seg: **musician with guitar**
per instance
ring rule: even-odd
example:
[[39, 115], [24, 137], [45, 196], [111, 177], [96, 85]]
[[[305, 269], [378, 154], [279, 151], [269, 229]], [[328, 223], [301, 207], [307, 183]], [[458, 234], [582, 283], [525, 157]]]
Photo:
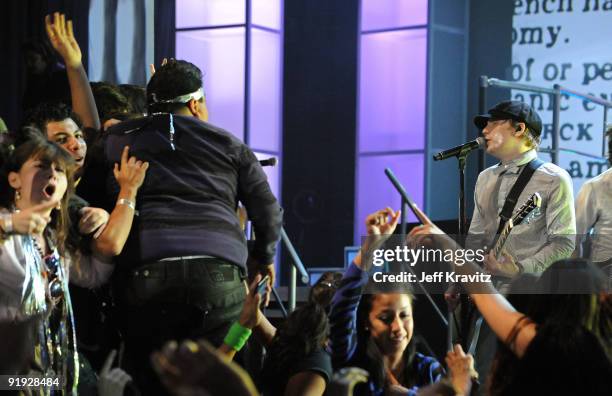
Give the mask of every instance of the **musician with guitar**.
[[[542, 122], [536, 111], [528, 104], [516, 101], [504, 101], [491, 108], [486, 115], [475, 116], [474, 122], [481, 130], [486, 143], [486, 152], [501, 161], [497, 164], [488, 168], [479, 174], [475, 189], [475, 206], [466, 244], [471, 248], [494, 247], [484, 259], [484, 268], [495, 276], [511, 278], [523, 272], [540, 274], [553, 262], [570, 256], [573, 252], [576, 229], [571, 178], [565, 170], [551, 163], [546, 163], [537, 158], [537, 148], [541, 138]], [[468, 340], [474, 338], [473, 347], [478, 342], [476, 361], [479, 373], [486, 373], [493, 351], [487, 350], [486, 331], [480, 338], [467, 335], [465, 330], [470, 327], [473, 335], [474, 326], [467, 326], [464, 318], [462, 338], [466, 345]], [[529, 208], [529, 214], [522, 213]]]
[[485, 260], [485, 268], [495, 274], [513, 275], [523, 272], [540, 274], [553, 262], [570, 256], [574, 247], [573, 237], [576, 231], [571, 178], [565, 170], [551, 163], [545, 163], [536, 157], [543, 123], [536, 111], [527, 104], [515, 101], [505, 101], [489, 110], [489, 114], [475, 117], [474, 122], [481, 129], [486, 142], [486, 152], [499, 159], [500, 163], [485, 170], [479, 175], [475, 189], [475, 207], [469, 231], [468, 242], [478, 237], [492, 238], [500, 232], [515, 211], [535, 193], [540, 194], [543, 203], [532, 220], [516, 226], [508, 239], [501, 259], [497, 259], [490, 253]]

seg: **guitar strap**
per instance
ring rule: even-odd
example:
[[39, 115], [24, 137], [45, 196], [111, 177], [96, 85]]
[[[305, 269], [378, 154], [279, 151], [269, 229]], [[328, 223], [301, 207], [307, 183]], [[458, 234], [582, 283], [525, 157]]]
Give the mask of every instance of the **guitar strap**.
[[499, 235], [507, 222], [512, 216], [513, 211], [518, 201], [520, 195], [537, 169], [545, 163], [541, 159], [535, 158], [524, 166], [524, 167], [509, 193], [506, 199], [500, 215], [500, 221], [498, 226], [497, 233]]
[[[510, 191], [506, 199], [500, 215], [500, 219], [497, 231], [497, 237], [493, 244], [493, 245], [497, 242], [497, 238], [500, 234], [508, 220], [511, 219], [513, 211], [516, 206], [519, 197], [533, 175], [538, 168], [544, 164], [542, 160], [535, 158], [524, 166], [517, 179]], [[483, 320], [482, 316], [478, 315], [473, 329], [472, 338], [468, 349], [471, 354], [475, 356]], [[473, 311], [469, 310], [468, 317], [471, 317]]]

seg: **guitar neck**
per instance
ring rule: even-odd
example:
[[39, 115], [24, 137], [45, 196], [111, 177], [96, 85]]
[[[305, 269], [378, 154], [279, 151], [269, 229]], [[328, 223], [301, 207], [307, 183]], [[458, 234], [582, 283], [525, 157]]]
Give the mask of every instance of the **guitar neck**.
[[511, 222], [508, 222], [503, 229], [498, 238], [494, 246], [491, 251], [493, 252], [495, 258], [498, 259], [501, 252], [506, 242], [510, 232], [512, 228], [512, 226]]

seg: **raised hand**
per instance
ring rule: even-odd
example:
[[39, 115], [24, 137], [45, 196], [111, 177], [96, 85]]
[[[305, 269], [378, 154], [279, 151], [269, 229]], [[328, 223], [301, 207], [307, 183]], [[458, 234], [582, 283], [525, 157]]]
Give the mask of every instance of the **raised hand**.
[[12, 214], [13, 233], [20, 234], [42, 234], [50, 220], [50, 211], [58, 205], [59, 200], [52, 200], [54, 201], [45, 202], [20, 211]]
[[82, 65], [82, 54], [79, 46], [74, 36], [73, 29], [73, 25], [71, 20], [66, 21], [65, 14], [55, 12], [53, 15], [53, 23], [51, 20], [51, 15], [47, 15], [45, 18], [45, 26], [48, 38], [53, 47], [62, 57], [67, 68], [76, 68]]
[[132, 189], [134, 193], [138, 190], [144, 181], [149, 164], [148, 162], [143, 162], [133, 157], [129, 157], [129, 147], [125, 146], [122, 153], [121, 160], [121, 165], [115, 163], [113, 171], [116, 179], [121, 189]]
[[366, 219], [366, 228], [368, 235], [389, 235], [393, 234], [398, 222], [401, 211], [394, 212], [390, 207], [388, 207], [367, 216]]
[[449, 369], [451, 382], [457, 395], [469, 395], [471, 389], [472, 379], [478, 379], [478, 374], [474, 368], [474, 361], [472, 355], [468, 354], [466, 355], [460, 345], [456, 344], [453, 351], [449, 351], [446, 356], [445, 360]]
[[249, 282], [252, 282], [254, 277], [259, 274], [261, 274], [262, 278], [268, 275], [268, 283], [266, 288], [266, 292], [263, 297], [263, 303], [266, 308], [269, 304], [271, 291], [275, 281], [275, 267], [273, 263], [262, 265], [256, 260], [249, 256], [247, 263], [247, 271], [249, 275]]
[[363, 270], [369, 270], [372, 260], [372, 251], [382, 244], [394, 231], [398, 223], [401, 212], [399, 209], [396, 213], [391, 207], [387, 207], [371, 214], [366, 217], [365, 223], [366, 225], [367, 237], [363, 239], [361, 249], [359, 253], [355, 258], [354, 263]]
[[261, 303], [261, 297], [256, 289], [258, 283], [262, 278], [262, 276], [258, 274], [253, 280], [249, 286], [249, 290], [244, 302], [238, 321], [243, 327], [252, 329], [260, 324], [262, 315], [259, 307]]

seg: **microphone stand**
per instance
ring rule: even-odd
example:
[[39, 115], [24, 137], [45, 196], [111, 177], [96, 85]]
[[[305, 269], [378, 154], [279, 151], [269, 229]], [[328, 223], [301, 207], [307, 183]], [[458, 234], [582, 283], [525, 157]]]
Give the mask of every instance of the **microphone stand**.
[[[390, 180], [394, 187], [398, 192], [402, 199], [402, 209], [405, 209], [409, 205], [414, 205], [413, 201], [409, 198], [404, 188], [391, 170], [390, 168], [386, 168], [385, 173]], [[408, 265], [407, 268], [417, 281], [416, 283], [419, 287], [421, 291], [426, 297], [435, 311], [438, 315], [441, 320], [448, 328], [450, 324], [440, 310], [437, 305], [433, 300], [430, 294], [424, 287], [414, 272], [414, 271], [410, 265]], [[401, 238], [402, 249], [406, 242], [405, 234], [405, 230], [402, 229], [403, 234], [402, 234]], [[404, 216], [404, 210], [402, 210], [402, 216]]]
[[459, 212], [458, 229], [458, 233], [461, 238], [461, 242], [463, 245], [465, 235], [467, 235], [468, 227], [466, 210], [465, 195], [465, 177], [466, 159], [468, 155], [472, 150], [465, 149], [460, 152], [457, 156], [458, 161], [459, 179]]
[[[459, 195], [458, 200], [459, 206], [458, 229], [459, 242], [463, 246], [468, 229], [466, 209], [465, 190], [465, 172], [467, 156], [473, 150], [462, 150], [457, 154], [459, 177]], [[456, 306], [452, 306], [451, 302], [447, 301], [447, 319], [448, 323], [447, 332], [447, 347], [449, 351], [453, 351], [453, 334], [454, 312]], [[459, 338], [462, 338], [461, 335], [467, 335], [469, 320], [465, 320], [461, 325], [461, 329], [458, 328], [459, 334]], [[462, 310], [468, 308], [467, 301], [463, 299], [466, 303], [462, 305]], [[466, 319], [471, 317], [471, 311], [467, 315], [463, 315]], [[434, 160], [437, 161], [437, 160], [434, 155]]]
[[466, 161], [467, 153], [462, 152], [457, 156], [458, 161], [459, 177], [459, 210], [458, 229], [458, 233], [463, 240], [463, 236], [467, 234], [467, 217], [466, 213], [465, 190], [465, 173]]
[[[457, 157], [458, 162], [459, 180], [459, 207], [458, 232], [461, 246], [463, 246], [465, 241], [465, 237], [467, 234], [467, 220], [465, 194], [465, 173], [467, 153], [462, 151]], [[467, 298], [462, 298], [462, 312], [466, 311], [466, 315], [462, 315], [466, 320], [457, 327], [459, 339], [461, 339], [465, 336], [465, 343], [464, 347], [467, 347], [467, 334], [472, 313], [468, 304]], [[454, 307], [450, 302], [447, 302], [447, 313], [449, 321], [447, 340], [449, 351], [453, 351], [453, 331], [452, 331], [454, 320], [454, 312], [456, 308], [456, 303]], [[463, 292], [460, 296], [464, 296]]]
[[[408, 217], [407, 212], [408, 206], [408, 202], [404, 198], [402, 195], [401, 202], [401, 216], [400, 233], [401, 241], [405, 241], [406, 239], [407, 233]], [[389, 267], [388, 263], [385, 262], [385, 271], [389, 272]], [[402, 242], [403, 245], [406, 242]]]

